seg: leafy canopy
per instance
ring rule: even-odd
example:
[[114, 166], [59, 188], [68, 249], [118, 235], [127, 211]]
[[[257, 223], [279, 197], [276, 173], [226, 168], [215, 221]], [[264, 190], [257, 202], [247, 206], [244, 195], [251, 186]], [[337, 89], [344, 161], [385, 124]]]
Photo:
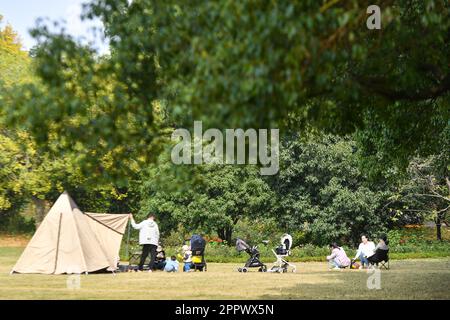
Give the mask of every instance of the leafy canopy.
[[[365, 26], [369, 1], [343, 1], [292, 0], [273, 1], [233, 0], [207, 1], [94, 0], [86, 6], [85, 19], [98, 17], [104, 21], [111, 48], [111, 56], [99, 57], [88, 47], [81, 45], [64, 33], [53, 34], [44, 26], [38, 27], [33, 34], [42, 42], [35, 55], [43, 88], [28, 88], [16, 101], [11, 119], [28, 127], [42, 145], [46, 145], [49, 122], [54, 124], [61, 150], [96, 150], [94, 160], [114, 152], [115, 167], [128, 160], [124, 168], [156, 158], [162, 138], [166, 136], [165, 126], [190, 126], [193, 120], [204, 120], [205, 126], [222, 128], [277, 127], [301, 130], [311, 126], [323, 131], [341, 134], [359, 132], [369, 158], [373, 157], [373, 163], [386, 159], [403, 163], [414, 153], [431, 154], [440, 149], [448, 135], [450, 77], [449, 34], [450, 23], [448, 1], [440, 0], [421, 1], [417, 0], [379, 1], [382, 12], [382, 31], [368, 30]], [[162, 105], [162, 117], [158, 116], [158, 102]], [[85, 157], [84, 162], [92, 161], [92, 157]]]

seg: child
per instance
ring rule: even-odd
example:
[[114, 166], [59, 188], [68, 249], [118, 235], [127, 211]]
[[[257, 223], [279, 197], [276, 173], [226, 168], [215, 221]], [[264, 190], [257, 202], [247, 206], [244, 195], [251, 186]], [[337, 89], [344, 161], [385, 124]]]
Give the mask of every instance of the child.
[[155, 264], [155, 270], [164, 270], [164, 269], [166, 262], [166, 257], [165, 252], [161, 246], [158, 246], [157, 251], [156, 259]]
[[192, 251], [191, 251], [189, 246], [185, 245], [182, 247], [183, 255], [183, 260], [184, 264], [183, 268], [183, 272], [189, 272], [192, 266]]
[[179, 264], [175, 256], [172, 256], [169, 260], [169, 257], [166, 262], [166, 264], [164, 268], [164, 271], [169, 272], [178, 272], [179, 266]]

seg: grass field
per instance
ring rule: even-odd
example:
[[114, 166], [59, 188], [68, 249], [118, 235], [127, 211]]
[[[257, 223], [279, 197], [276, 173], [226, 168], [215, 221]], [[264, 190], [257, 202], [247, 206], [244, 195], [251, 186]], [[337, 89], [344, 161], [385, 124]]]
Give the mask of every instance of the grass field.
[[326, 262], [296, 263], [298, 269], [297, 273], [281, 274], [260, 273], [256, 272], [241, 274], [236, 271], [238, 264], [210, 264], [207, 273], [170, 274], [158, 272], [152, 274], [144, 273], [108, 274], [86, 275], [80, 276], [80, 289], [68, 289], [67, 284], [69, 277], [65, 275], [59, 276], [31, 275], [9, 275], [9, 272], [23, 249], [15, 247], [0, 247], [0, 299], [193, 299], [197, 300], [206, 299], [450, 299], [450, 258], [391, 261], [391, 270], [381, 272], [381, 290], [371, 290], [367, 289], [368, 272], [360, 270], [328, 271]]

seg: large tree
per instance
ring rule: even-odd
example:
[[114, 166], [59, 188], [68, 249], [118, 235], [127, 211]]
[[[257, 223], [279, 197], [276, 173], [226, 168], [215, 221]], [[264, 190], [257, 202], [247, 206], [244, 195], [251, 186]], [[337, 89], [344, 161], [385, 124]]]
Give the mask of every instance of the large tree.
[[42, 42], [36, 53], [39, 73], [45, 88], [45, 95], [37, 89], [20, 90], [33, 99], [19, 99], [12, 117], [29, 127], [44, 147], [48, 138], [42, 124], [51, 120], [65, 125], [54, 125], [62, 150], [70, 149], [75, 142], [87, 149], [98, 148], [96, 157], [86, 157], [85, 162], [99, 158], [112, 150], [117, 150], [116, 164], [125, 169], [120, 163], [131, 160], [142, 163], [155, 158], [163, 125], [155, 123], [156, 101], [162, 101], [173, 125], [190, 125], [195, 118], [215, 127], [289, 127], [296, 130], [311, 126], [334, 133], [342, 134], [358, 131], [371, 164], [384, 163], [387, 168], [392, 160], [404, 165], [414, 153], [432, 154], [440, 150], [448, 134], [450, 74], [449, 3], [444, 0], [422, 0], [377, 1], [381, 8], [382, 30], [369, 30], [366, 26], [367, 8], [372, 2], [355, 0], [343, 1], [292, 0], [276, 1], [231, 0], [211, 1], [92, 0], [86, 8], [86, 19], [99, 17], [104, 21], [111, 48], [111, 56], [99, 59], [94, 51], [63, 33], [52, 34], [44, 25], [36, 29], [34, 35]]
[[327, 136], [306, 140], [295, 135], [284, 141], [280, 159], [280, 174], [274, 178], [271, 186], [278, 196], [273, 211], [284, 229], [290, 232], [302, 230], [312, 242], [319, 244], [328, 244], [333, 241], [348, 242], [357, 242], [363, 233], [373, 236], [378, 236], [380, 232], [385, 231], [391, 224], [391, 213], [387, 205], [390, 194], [385, 186], [381, 190], [377, 190], [376, 186], [368, 183], [367, 177], [358, 167], [358, 153], [355, 142], [347, 138], [339, 138], [335, 136]]
[[[21, 155], [21, 143], [25, 140], [24, 135], [7, 129], [4, 124], [0, 115], [0, 213], [1, 224], [6, 224], [11, 217], [20, 209], [26, 201], [23, 198], [22, 193], [24, 182], [19, 178], [23, 170], [24, 166]], [[9, 24], [5, 26], [1, 25], [3, 17], [0, 14], [0, 114], [5, 107], [5, 101], [2, 101], [2, 97], [5, 91], [15, 84], [19, 84], [29, 82], [32, 77], [30, 74], [31, 66], [31, 61], [26, 52], [22, 51], [22, 46], [18, 35]]]
[[448, 173], [448, 168], [444, 168], [439, 165], [443, 162], [439, 158], [447, 155], [445, 150], [442, 154], [428, 157], [429, 158], [416, 158], [412, 160], [408, 168], [406, 177], [400, 185], [397, 192], [392, 199], [393, 201], [391, 206], [397, 209], [397, 215], [400, 217], [413, 215], [421, 218], [421, 220], [430, 220], [436, 223], [436, 238], [442, 241], [442, 236], [441, 227], [443, 223], [449, 225], [448, 217], [450, 210], [450, 179]]
[[[45, 148], [38, 148], [36, 137], [30, 134], [29, 128], [18, 125], [14, 126], [8, 120], [14, 112], [12, 105], [18, 102], [17, 97], [25, 99], [32, 105], [34, 100], [29, 97], [23, 96], [18, 87], [31, 88], [38, 90], [43, 90], [42, 84], [36, 75], [35, 66], [36, 62], [29, 56], [28, 52], [23, 51], [19, 36], [9, 24], [0, 29], [0, 211], [1, 221], [4, 228], [11, 218], [15, 217], [25, 204], [34, 203], [34, 219], [37, 225], [41, 222], [49, 205], [57, 198], [62, 191], [67, 190], [77, 199], [82, 208], [92, 211], [126, 212], [130, 210], [125, 200], [127, 196], [132, 197], [133, 192], [126, 188], [97, 179], [100, 174], [91, 168], [78, 166], [80, 157], [95, 156], [95, 152], [88, 152], [78, 147], [79, 153], [73, 152], [55, 153], [50, 151], [58, 148], [58, 141], [55, 137], [54, 120], [50, 119], [46, 122], [47, 129], [37, 129], [45, 132], [49, 137]], [[110, 152], [99, 161], [104, 167], [107, 174], [114, 163], [114, 152]], [[46, 95], [43, 91], [41, 99]]]
[[[214, 233], [230, 244], [236, 224], [243, 218], [267, 217], [272, 207], [273, 194], [266, 182], [262, 179], [256, 166], [226, 166], [204, 165], [196, 168], [194, 173], [185, 177], [194, 176], [198, 180], [183, 183], [183, 179], [179, 177], [180, 170], [174, 171], [172, 163], [164, 162], [150, 168], [148, 173], [143, 179], [141, 213], [144, 215], [150, 212], [156, 213], [160, 219], [165, 231], [176, 228], [179, 223], [189, 232], [199, 230], [209, 234]], [[186, 167], [183, 174], [191, 170]]]

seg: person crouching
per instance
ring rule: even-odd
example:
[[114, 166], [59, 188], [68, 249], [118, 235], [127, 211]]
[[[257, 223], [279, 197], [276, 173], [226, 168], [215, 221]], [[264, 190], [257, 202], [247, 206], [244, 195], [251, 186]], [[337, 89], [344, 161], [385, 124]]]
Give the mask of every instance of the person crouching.
[[333, 269], [338, 270], [350, 266], [351, 262], [347, 255], [346, 256], [345, 250], [341, 247], [339, 247], [336, 243], [332, 243], [330, 246], [331, 250], [332, 250], [331, 255], [327, 256], [327, 260], [328, 260], [330, 266], [329, 269]]

